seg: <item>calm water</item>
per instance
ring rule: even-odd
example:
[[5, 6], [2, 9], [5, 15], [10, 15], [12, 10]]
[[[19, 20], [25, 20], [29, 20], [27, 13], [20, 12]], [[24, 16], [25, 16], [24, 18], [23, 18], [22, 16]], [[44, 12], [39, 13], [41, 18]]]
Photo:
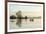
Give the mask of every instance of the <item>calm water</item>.
[[[26, 19], [22, 19], [21, 26], [20, 28], [17, 24], [16, 26], [17, 19], [13, 19], [15, 20], [10, 20], [9, 25], [10, 25], [10, 29], [20, 29], [31, 28], [41, 28], [41, 19], [34, 19], [34, 21], [28, 21], [31, 19], [27, 19], [27, 21], [24, 20]], [[12, 22], [11, 23], [11, 21], [12, 21]]]

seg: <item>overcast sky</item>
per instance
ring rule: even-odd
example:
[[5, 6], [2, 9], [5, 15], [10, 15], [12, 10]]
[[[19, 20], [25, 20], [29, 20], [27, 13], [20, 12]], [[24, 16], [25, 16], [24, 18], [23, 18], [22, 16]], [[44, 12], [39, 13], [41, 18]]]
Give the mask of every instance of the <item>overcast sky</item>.
[[23, 11], [28, 12], [26, 11], [31, 12], [38, 12], [42, 11], [42, 6], [38, 5], [29, 5], [27, 6], [23, 5], [13, 4], [9, 4], [9, 10], [10, 12], [14, 12], [15, 10], [15, 12], [20, 10]]

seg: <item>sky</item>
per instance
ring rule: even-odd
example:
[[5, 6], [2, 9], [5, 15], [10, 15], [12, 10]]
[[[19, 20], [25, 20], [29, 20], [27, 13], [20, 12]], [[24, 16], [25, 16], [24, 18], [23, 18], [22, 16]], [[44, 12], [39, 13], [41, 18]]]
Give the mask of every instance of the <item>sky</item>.
[[38, 12], [42, 11], [42, 6], [38, 5], [26, 5], [28, 6], [24, 5], [14, 4], [9, 4], [9, 11], [11, 12], [15, 12], [21, 10], [23, 12]]
[[29, 16], [27, 17], [32, 16], [33, 17], [34, 16], [38, 17], [36, 16], [43, 16], [41, 15], [43, 11], [43, 5], [39, 4], [21, 4], [17, 3], [19, 4], [15, 3], [10, 3], [9, 2], [8, 7], [10, 13], [8, 14], [13, 15], [17, 16], [16, 15], [16, 13], [19, 11], [21, 11], [23, 16]]

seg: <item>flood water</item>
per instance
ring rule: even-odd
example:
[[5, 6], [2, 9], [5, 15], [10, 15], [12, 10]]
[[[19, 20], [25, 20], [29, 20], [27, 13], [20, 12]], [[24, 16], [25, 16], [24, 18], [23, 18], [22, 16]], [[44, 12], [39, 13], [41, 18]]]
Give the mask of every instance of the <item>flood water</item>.
[[21, 19], [21, 26], [20, 28], [17, 24], [16, 26], [17, 20], [18, 19], [11, 20], [10, 18], [9, 26], [10, 24], [10, 29], [21, 29], [32, 28], [41, 28], [41, 19], [34, 19], [34, 21], [30, 21], [30, 19], [27, 19], [27, 22], [25, 19]]

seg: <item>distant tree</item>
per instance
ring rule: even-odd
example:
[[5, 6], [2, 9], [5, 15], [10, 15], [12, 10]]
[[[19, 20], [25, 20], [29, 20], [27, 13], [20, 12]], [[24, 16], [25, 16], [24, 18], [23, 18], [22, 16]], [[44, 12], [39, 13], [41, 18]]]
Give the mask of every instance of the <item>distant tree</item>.
[[21, 16], [21, 11], [18, 11], [16, 14], [18, 19], [17, 20], [16, 25], [19, 25], [17, 26], [21, 27], [21, 20], [22, 14]]
[[25, 16], [25, 19], [27, 19], [27, 16]]
[[11, 14], [10, 19], [16, 19], [16, 16], [12, 15]]
[[25, 20], [27, 21], [27, 16], [25, 16]]

